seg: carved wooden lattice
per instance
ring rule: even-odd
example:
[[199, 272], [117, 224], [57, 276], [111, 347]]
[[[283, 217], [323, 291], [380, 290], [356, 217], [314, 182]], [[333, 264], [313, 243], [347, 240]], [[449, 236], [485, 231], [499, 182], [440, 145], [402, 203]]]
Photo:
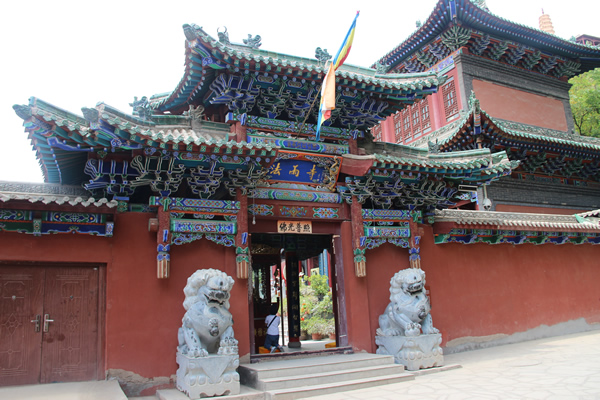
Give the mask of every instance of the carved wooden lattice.
[[378, 124], [372, 127], [372, 133], [374, 141], [381, 141], [382, 139], [382, 129], [380, 124]]
[[420, 112], [419, 105], [417, 102], [410, 107], [411, 119], [412, 119], [413, 137], [420, 135], [422, 131], [421, 126]]
[[424, 99], [419, 103], [419, 106], [421, 114], [421, 127], [423, 131], [424, 132], [431, 127], [431, 123], [429, 109], [429, 99], [428, 97]]
[[401, 113], [397, 112], [393, 116], [395, 135], [395, 142], [398, 143], [403, 143], [405, 139], [403, 135], [402, 124], [402, 117]]
[[429, 98], [425, 98], [407, 107], [402, 111], [394, 114], [394, 119], [395, 139], [396, 143], [404, 143], [424, 132], [431, 127], [431, 123], [429, 111]]
[[410, 110], [409, 108], [406, 108], [402, 111], [403, 129], [405, 137], [405, 141], [409, 139], [411, 135], [412, 129], [411, 131]]
[[456, 96], [456, 92], [454, 80], [453, 80], [442, 86], [442, 91], [444, 110], [445, 116], [447, 120], [448, 120], [454, 116], [458, 113], [458, 105]]

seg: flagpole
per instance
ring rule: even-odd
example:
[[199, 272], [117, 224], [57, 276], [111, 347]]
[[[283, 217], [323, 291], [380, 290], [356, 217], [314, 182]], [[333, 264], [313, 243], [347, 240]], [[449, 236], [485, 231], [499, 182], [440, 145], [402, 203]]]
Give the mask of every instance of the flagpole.
[[[306, 116], [299, 129], [298, 135], [299, 134], [301, 134], [303, 130], [307, 120], [310, 116], [310, 112], [311, 112], [316, 102], [317, 98], [319, 98], [319, 94], [321, 91], [323, 84], [322, 82], [317, 91], [317, 95], [315, 96], [313, 101], [308, 111], [307, 112]], [[325, 64], [325, 69], [327, 69], [328, 65], [331, 61], [328, 60]]]

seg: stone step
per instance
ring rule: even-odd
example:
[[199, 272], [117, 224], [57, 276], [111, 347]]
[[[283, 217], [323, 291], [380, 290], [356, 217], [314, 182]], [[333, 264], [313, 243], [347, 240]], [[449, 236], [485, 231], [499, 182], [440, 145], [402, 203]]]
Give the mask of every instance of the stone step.
[[345, 381], [341, 382], [318, 385], [294, 388], [274, 390], [266, 392], [269, 400], [290, 400], [323, 395], [340, 392], [360, 389], [382, 385], [397, 383], [404, 381], [415, 380], [414, 375], [407, 373], [397, 374]]
[[238, 370], [240, 374], [241, 383], [253, 387], [257, 381], [271, 378], [288, 377], [293, 377], [299, 375], [314, 375], [325, 372], [337, 371], [347, 369], [353, 369], [364, 368], [381, 365], [389, 365], [394, 363], [392, 356], [366, 353], [354, 353], [356, 354], [334, 355], [278, 361], [266, 362], [254, 364], [243, 364], [239, 366]]
[[402, 365], [392, 364], [380, 365], [356, 368], [351, 368], [340, 370], [334, 370], [312, 374], [308, 374], [264, 379], [257, 381], [256, 390], [270, 391], [288, 388], [323, 385], [347, 381], [385, 376], [399, 375], [404, 373], [404, 369]]

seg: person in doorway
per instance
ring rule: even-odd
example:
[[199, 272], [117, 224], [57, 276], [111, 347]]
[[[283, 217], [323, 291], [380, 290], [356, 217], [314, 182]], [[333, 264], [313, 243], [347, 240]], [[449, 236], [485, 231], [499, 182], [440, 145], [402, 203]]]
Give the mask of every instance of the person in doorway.
[[272, 304], [270, 308], [269, 315], [265, 318], [265, 323], [267, 327], [267, 332], [264, 346], [266, 349], [270, 349], [270, 352], [273, 353], [278, 349], [283, 353], [283, 348], [279, 344], [279, 327], [281, 319], [278, 312], [278, 304]]

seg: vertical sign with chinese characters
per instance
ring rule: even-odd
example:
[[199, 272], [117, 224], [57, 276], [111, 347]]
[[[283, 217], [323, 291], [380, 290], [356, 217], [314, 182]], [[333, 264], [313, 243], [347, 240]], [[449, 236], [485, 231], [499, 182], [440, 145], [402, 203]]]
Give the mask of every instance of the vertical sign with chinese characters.
[[304, 234], [312, 234], [312, 222], [308, 221], [277, 221], [277, 225], [278, 233], [283, 233]]
[[[286, 253], [286, 271], [288, 294], [288, 326], [289, 342], [299, 342], [299, 338], [301, 333], [300, 318], [300, 310], [299, 306], [300, 302], [299, 298], [300, 294], [299, 273], [299, 263], [298, 256], [294, 253]], [[289, 344], [289, 347], [296, 347], [293, 345]]]

